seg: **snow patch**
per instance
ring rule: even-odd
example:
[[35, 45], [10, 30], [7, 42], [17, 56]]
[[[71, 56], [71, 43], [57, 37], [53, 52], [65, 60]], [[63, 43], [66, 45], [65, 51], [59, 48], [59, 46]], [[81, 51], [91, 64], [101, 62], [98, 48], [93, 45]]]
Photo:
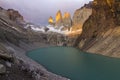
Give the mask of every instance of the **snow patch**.
[[38, 32], [39, 31], [45, 32], [46, 31], [42, 28], [36, 27], [31, 27], [31, 29]]
[[32, 30], [37, 32], [42, 31], [40, 32], [45, 32], [45, 28], [46, 28], [50, 29], [46, 32], [54, 32], [62, 34], [67, 34], [71, 32], [71, 28], [69, 32], [69, 30], [61, 30], [65, 27], [63, 26], [59, 27], [59, 28], [56, 26], [49, 25], [45, 27], [41, 26], [29, 25], [29, 24], [25, 26], [26, 29], [30, 27]]
[[48, 25], [47, 28], [49, 28], [49, 31], [58, 33], [62, 34], [66, 34], [64, 33], [69, 31], [67, 30], [63, 30], [65, 31], [60, 30], [65, 26], [61, 26], [60, 28], [56, 28], [52, 26]]

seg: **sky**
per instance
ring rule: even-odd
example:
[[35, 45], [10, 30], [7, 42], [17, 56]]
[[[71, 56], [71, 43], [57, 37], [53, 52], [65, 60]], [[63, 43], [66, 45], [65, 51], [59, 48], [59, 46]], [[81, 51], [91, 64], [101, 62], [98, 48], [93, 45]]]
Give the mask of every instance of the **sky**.
[[39, 25], [44, 25], [48, 23], [48, 21], [47, 23], [49, 17], [52, 16], [53, 16], [54, 19], [55, 16], [57, 11], [60, 10], [61, 10], [62, 14], [65, 12], [69, 12], [72, 16], [77, 8], [78, 9], [86, 3], [87, 3], [92, 0], [0, 0], [0, 6], [6, 9], [11, 8], [19, 11], [21, 15], [22, 14], [24, 16], [25, 20]]

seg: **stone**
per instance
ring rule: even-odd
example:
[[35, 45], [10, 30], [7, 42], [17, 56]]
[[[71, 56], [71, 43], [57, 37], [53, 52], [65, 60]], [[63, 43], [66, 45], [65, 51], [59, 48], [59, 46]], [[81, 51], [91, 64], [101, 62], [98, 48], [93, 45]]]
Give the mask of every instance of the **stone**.
[[56, 13], [55, 21], [56, 19], [55, 26], [59, 27], [63, 26], [62, 14], [60, 10]]
[[52, 16], [50, 16], [48, 20], [49, 25], [53, 25], [54, 27], [54, 23], [55, 24]]
[[23, 18], [23, 16], [17, 11], [12, 9], [8, 9], [7, 12], [10, 20], [17, 21], [22, 21], [20, 20], [24, 21]]
[[6, 72], [6, 67], [2, 64], [0, 64], [0, 74], [5, 74]]
[[120, 56], [120, 49], [119, 51], [120, 46], [118, 45], [120, 45], [119, 40], [120, 42], [120, 1], [118, 0], [94, 0], [92, 6], [92, 13], [90, 17], [86, 20], [82, 28], [83, 30], [82, 29], [82, 34], [77, 38], [75, 42], [75, 47], [77, 44], [77, 48], [78, 47], [82, 50], [87, 52], [101, 54], [106, 56], [115, 57], [120, 57], [119, 54]]
[[44, 28], [45, 32], [49, 31], [49, 28], [46, 27]]
[[71, 27], [72, 25], [72, 21], [70, 13], [66, 12], [65, 12], [63, 16], [63, 26], [66, 27]]
[[[86, 5], [85, 4], [85, 8], [84, 6], [81, 8], [76, 10], [73, 16], [73, 23], [72, 30], [75, 30], [82, 29], [83, 25], [85, 22], [89, 17], [92, 13], [92, 8], [91, 8]], [[86, 6], [87, 6], [87, 7], [86, 8]]]
[[7, 61], [6, 63], [7, 67], [10, 67], [11, 69], [12, 64], [11, 63]]

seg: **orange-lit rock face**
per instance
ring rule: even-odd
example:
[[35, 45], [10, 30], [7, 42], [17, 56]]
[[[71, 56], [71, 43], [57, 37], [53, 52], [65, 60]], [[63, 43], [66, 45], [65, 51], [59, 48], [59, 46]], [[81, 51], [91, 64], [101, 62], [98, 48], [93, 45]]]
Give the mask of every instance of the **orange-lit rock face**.
[[63, 25], [66, 27], [71, 27], [72, 25], [72, 21], [70, 13], [66, 12], [65, 11], [63, 18]]
[[49, 24], [53, 24], [54, 22], [53, 18], [50, 16], [50, 18], [48, 20]]
[[56, 21], [56, 26], [62, 26], [62, 14], [60, 10], [59, 10], [56, 15], [56, 19], [55, 17]]
[[56, 22], [60, 21], [61, 19], [62, 21], [62, 15], [60, 10], [59, 10], [56, 15]]
[[89, 8], [85, 8], [84, 6], [84, 8], [76, 10], [73, 17], [73, 25], [72, 30], [75, 30], [82, 29], [83, 25], [85, 22], [89, 17], [92, 13], [92, 9]]
[[65, 12], [63, 18], [64, 19], [65, 18], [69, 18], [70, 16], [71, 15], [67, 12]]
[[109, 5], [111, 8], [114, 3], [114, 0], [107, 0], [108, 5]]

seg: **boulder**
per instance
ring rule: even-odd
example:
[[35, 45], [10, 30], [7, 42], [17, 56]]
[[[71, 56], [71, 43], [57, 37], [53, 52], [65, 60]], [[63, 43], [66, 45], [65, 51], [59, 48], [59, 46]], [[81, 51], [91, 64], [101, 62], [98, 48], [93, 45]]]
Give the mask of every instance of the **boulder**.
[[0, 74], [5, 74], [6, 72], [6, 67], [4, 65], [0, 64]]

